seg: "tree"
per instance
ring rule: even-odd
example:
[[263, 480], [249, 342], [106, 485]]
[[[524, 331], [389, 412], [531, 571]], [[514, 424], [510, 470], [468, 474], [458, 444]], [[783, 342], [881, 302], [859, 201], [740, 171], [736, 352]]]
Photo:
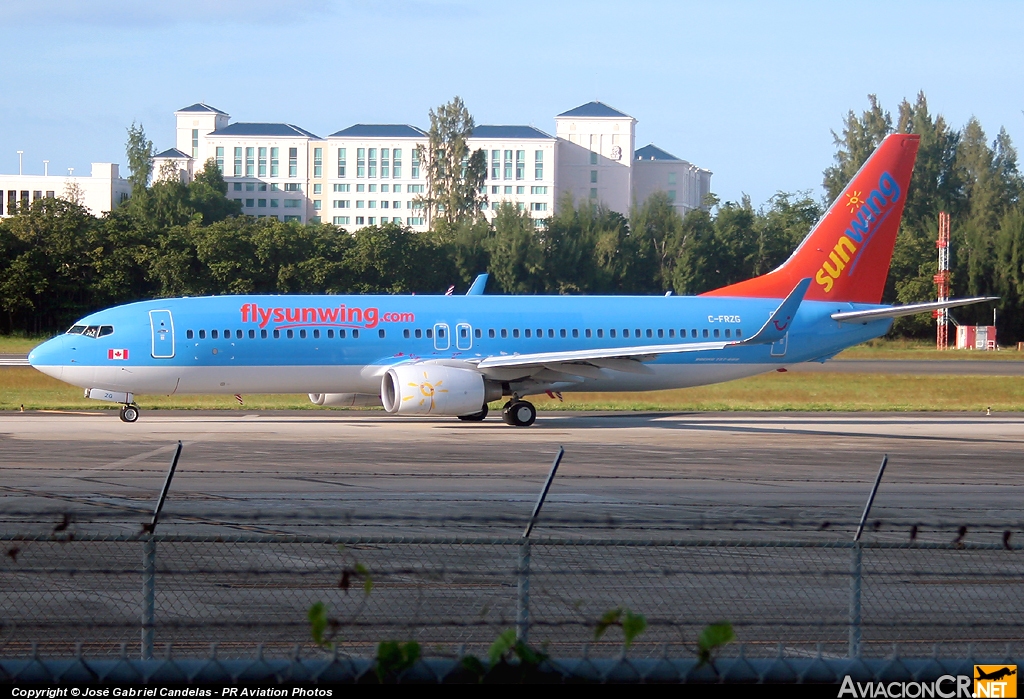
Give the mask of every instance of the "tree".
[[133, 194], [137, 190], [144, 190], [148, 185], [152, 173], [155, 150], [152, 141], [147, 138], [142, 125], [134, 123], [127, 129], [128, 137], [126, 145], [126, 152], [127, 162], [130, 173], [129, 180], [132, 184]]
[[483, 188], [486, 175], [486, 153], [480, 149], [470, 154], [468, 143], [474, 129], [474, 122], [460, 97], [456, 96], [452, 101], [429, 113], [430, 121], [429, 144], [418, 146], [420, 156], [425, 165], [427, 184], [427, 195], [417, 200], [426, 207], [428, 220], [433, 228], [442, 223], [452, 226], [465, 218], [475, 218], [481, 216], [481, 207], [486, 201]]

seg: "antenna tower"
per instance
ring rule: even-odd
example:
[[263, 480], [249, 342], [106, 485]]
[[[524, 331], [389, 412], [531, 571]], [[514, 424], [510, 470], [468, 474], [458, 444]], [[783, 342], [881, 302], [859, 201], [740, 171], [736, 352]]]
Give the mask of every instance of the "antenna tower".
[[[950, 292], [949, 282], [950, 278], [949, 258], [950, 219], [948, 213], [943, 211], [939, 215], [939, 223], [937, 247], [938, 251], [938, 272], [934, 277], [934, 281], [937, 287], [937, 300], [941, 302], [948, 301]], [[948, 332], [949, 316], [948, 309], [943, 308], [936, 312], [937, 326], [937, 350], [942, 351], [948, 349]]]

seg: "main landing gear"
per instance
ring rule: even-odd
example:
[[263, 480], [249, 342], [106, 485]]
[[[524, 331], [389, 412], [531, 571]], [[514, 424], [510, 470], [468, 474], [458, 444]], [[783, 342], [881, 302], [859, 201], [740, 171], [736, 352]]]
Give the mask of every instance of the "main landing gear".
[[536, 419], [536, 408], [531, 402], [520, 400], [516, 395], [514, 398], [505, 404], [502, 411], [502, 418], [505, 423], [512, 426], [525, 427], [532, 425]]
[[488, 416], [488, 405], [484, 403], [480, 412], [464, 415], [457, 416], [460, 421], [475, 422], [483, 421]]
[[121, 407], [119, 417], [122, 422], [133, 423], [138, 420], [140, 412], [138, 406], [134, 404], [126, 404]]

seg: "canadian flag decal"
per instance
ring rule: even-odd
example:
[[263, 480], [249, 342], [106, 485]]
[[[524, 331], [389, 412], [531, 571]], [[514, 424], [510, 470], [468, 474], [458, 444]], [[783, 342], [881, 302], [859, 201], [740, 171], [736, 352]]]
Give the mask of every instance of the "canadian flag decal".
[[108, 360], [128, 360], [129, 349], [108, 349]]

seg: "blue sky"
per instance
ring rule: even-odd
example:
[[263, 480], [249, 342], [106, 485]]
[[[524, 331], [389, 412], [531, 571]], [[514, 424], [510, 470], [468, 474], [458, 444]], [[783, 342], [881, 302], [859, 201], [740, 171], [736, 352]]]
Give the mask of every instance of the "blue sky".
[[714, 173], [711, 187], [723, 199], [736, 200], [746, 192], [758, 206], [778, 191], [811, 190], [820, 197], [822, 173], [834, 154], [831, 130], [840, 130], [847, 110], [864, 110], [871, 92], [890, 110], [923, 89], [933, 110], [958, 128], [975, 114], [991, 139], [1003, 125], [1019, 147], [1024, 139], [1024, 2], [643, 2], [476, 2], [423, 0], [328, 2], [324, 0], [182, 0], [162, 2], [115, 0], [5, 0], [1, 25], [0, 172], [18, 172], [17, 150], [24, 150], [24, 172], [41, 174], [45, 158], [52, 173], [88, 174], [90, 161], [124, 162], [125, 128], [138, 120], [159, 149], [173, 146], [173, 110], [203, 100], [244, 121], [287, 121], [323, 136], [360, 121], [428, 125], [427, 110], [460, 94], [478, 123], [524, 123], [554, 133], [554, 115], [596, 98], [637, 118], [637, 147], [651, 142]]

